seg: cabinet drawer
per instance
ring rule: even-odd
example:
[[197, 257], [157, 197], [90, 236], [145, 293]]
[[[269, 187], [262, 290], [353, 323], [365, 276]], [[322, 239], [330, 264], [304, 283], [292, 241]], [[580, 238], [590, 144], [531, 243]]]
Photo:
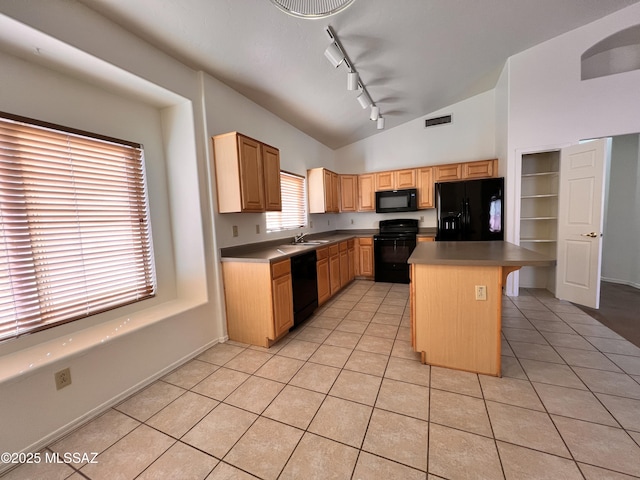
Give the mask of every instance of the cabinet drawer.
[[373, 245], [373, 237], [359, 237], [358, 240], [358, 242], [360, 246], [367, 245]]
[[272, 280], [280, 277], [291, 272], [291, 266], [290, 261], [288, 258], [287, 260], [281, 261], [277, 263], [273, 263], [271, 266], [272, 274]]
[[349, 249], [354, 248], [355, 242], [355, 240], [353, 239], [351, 239], [347, 241], [347, 246]]
[[341, 252], [346, 251], [348, 247], [347, 245], [347, 241], [344, 241], [339, 243], [339, 251]]
[[329, 254], [330, 256], [334, 256], [339, 254], [339, 248], [338, 244], [336, 244], [328, 247], [329, 249]]
[[317, 248], [316, 251], [317, 261], [319, 261], [323, 259], [328, 257], [328, 247]]

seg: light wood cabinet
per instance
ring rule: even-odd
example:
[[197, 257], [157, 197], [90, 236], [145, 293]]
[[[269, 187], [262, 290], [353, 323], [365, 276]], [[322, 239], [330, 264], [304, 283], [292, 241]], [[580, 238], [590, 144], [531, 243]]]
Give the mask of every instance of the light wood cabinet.
[[340, 212], [356, 212], [358, 208], [358, 175], [339, 175], [339, 180], [340, 186], [339, 190], [340, 196]]
[[369, 211], [375, 211], [375, 174], [363, 174], [358, 176], [358, 212]]
[[434, 166], [434, 182], [454, 181], [462, 179], [462, 164], [458, 164], [438, 165]]
[[417, 179], [418, 201], [418, 209], [423, 209], [434, 208], [434, 194], [433, 167], [424, 167], [417, 170]]
[[390, 190], [394, 189], [394, 171], [386, 171], [384, 172], [379, 172], [375, 173], [375, 191]]
[[359, 276], [370, 278], [374, 277], [374, 262], [373, 241], [373, 237], [360, 237], [358, 240], [358, 272]]
[[356, 262], [355, 253], [355, 239], [351, 239], [347, 241], [348, 263], [348, 281], [350, 282], [354, 280], [355, 276], [355, 266]]
[[308, 193], [309, 213], [337, 213], [339, 210], [339, 195], [338, 191], [339, 187], [338, 174], [324, 168], [307, 169]]
[[337, 244], [329, 246], [329, 263], [330, 285], [330, 293], [332, 297], [336, 292], [340, 290], [341, 286], [340, 279], [340, 261], [339, 246], [340, 245]]
[[264, 171], [265, 199], [265, 211], [282, 211], [281, 193], [280, 164], [279, 150], [266, 144], [261, 144]]
[[229, 339], [243, 343], [267, 347], [288, 331], [293, 325], [293, 302], [290, 260], [286, 259], [272, 264], [266, 263], [223, 262], [222, 267], [226, 305], [227, 327]]
[[349, 264], [348, 253], [347, 240], [339, 243], [340, 269], [340, 289], [349, 283]]
[[469, 162], [462, 164], [462, 179], [472, 179], [493, 177], [497, 175], [497, 159], [490, 159], [481, 161]]
[[318, 302], [319, 306], [323, 304], [331, 297], [330, 282], [329, 260], [328, 255], [328, 247], [323, 247], [316, 250], [317, 260], [317, 268]]
[[403, 170], [398, 170], [394, 171], [394, 189], [399, 189], [416, 188], [416, 169], [405, 169]]
[[404, 169], [402, 170], [398, 170], [379, 172], [375, 173], [375, 191], [392, 190], [398, 189], [415, 188], [416, 186], [416, 169]]
[[429, 236], [417, 236], [417, 241], [418, 243], [423, 242], [431, 242], [435, 241], [435, 237]]
[[280, 163], [278, 150], [237, 132], [231, 132], [212, 137], [217, 191], [218, 207], [219, 213], [263, 212], [270, 210], [281, 210], [280, 191]]

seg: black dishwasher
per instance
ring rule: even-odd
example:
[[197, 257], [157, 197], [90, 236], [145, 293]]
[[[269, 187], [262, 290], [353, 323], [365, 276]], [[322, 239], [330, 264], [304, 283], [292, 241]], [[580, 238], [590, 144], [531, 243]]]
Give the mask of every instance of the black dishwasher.
[[291, 262], [293, 301], [294, 319], [294, 326], [296, 326], [309, 317], [318, 306], [317, 287], [316, 251], [314, 250], [309, 252], [292, 257]]

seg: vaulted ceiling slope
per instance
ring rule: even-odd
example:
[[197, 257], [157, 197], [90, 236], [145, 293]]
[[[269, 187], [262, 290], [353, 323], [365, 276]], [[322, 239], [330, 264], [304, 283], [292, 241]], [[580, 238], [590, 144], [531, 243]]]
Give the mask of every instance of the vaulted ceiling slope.
[[332, 26], [386, 121], [386, 130], [493, 88], [508, 57], [639, 1], [629, 0], [356, 0], [350, 7], [336, 15], [320, 20], [301, 19], [287, 15], [265, 0], [79, 0], [86, 5], [150, 42], [193, 68], [207, 72], [327, 146], [335, 149], [378, 133], [375, 122], [369, 121], [369, 111], [362, 109], [355, 99], [357, 93], [346, 89], [346, 66], [333, 68], [322, 54], [330, 42], [326, 27]]

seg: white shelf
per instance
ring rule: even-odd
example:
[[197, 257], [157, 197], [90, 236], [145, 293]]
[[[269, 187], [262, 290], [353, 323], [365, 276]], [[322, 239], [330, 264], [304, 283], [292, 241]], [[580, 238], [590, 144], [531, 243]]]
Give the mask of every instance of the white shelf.
[[521, 217], [521, 220], [529, 220], [533, 221], [548, 220], [557, 220], [557, 217], [555, 216], [541, 216], [539, 217]]
[[531, 238], [521, 238], [520, 241], [522, 243], [556, 243], [557, 240], [555, 239], [532, 238]]
[[556, 176], [560, 173], [556, 171], [551, 171], [547, 172], [531, 173], [521, 175], [523, 178], [528, 177], [532, 177], [551, 176]]

